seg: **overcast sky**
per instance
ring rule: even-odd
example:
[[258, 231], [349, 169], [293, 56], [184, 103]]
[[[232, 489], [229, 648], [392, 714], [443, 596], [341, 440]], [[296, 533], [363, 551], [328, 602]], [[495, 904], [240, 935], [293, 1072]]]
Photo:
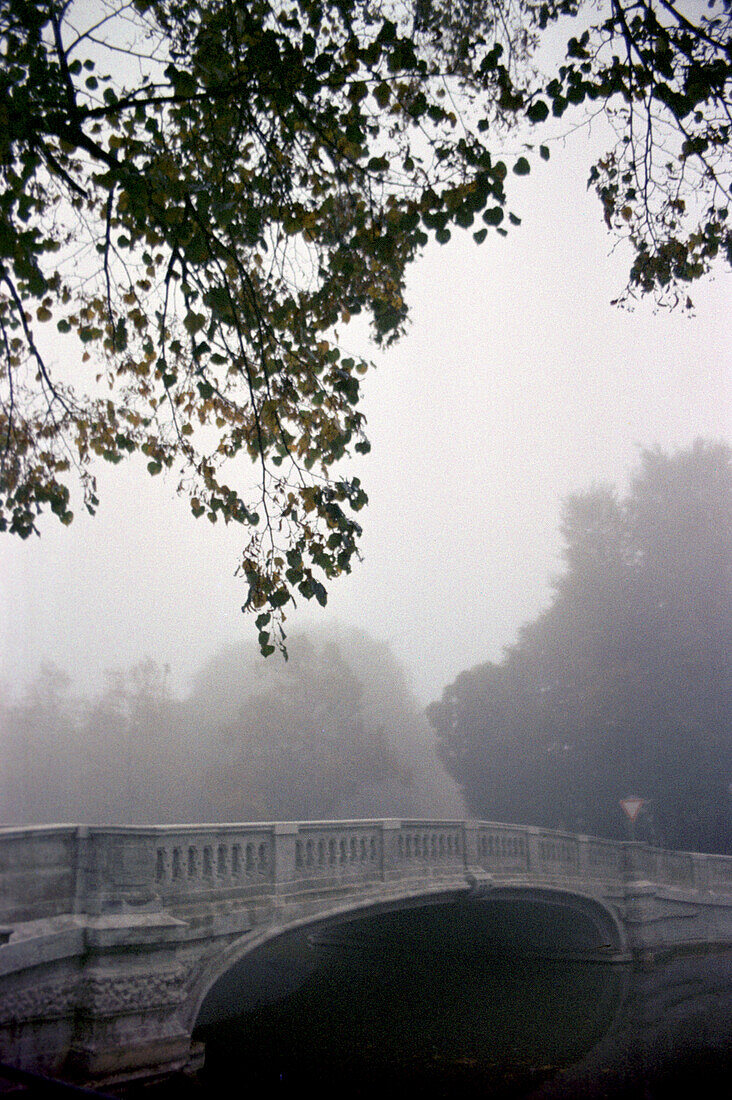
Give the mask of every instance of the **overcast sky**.
[[[682, 447], [699, 435], [730, 439], [732, 399], [730, 369], [730, 282], [724, 275], [693, 290], [697, 316], [654, 311], [650, 302], [629, 313], [609, 305], [625, 283], [627, 255], [607, 236], [597, 199], [584, 188], [590, 160], [587, 134], [579, 134], [568, 147], [553, 144], [550, 164], [537, 164], [527, 180], [513, 180], [513, 208], [524, 220], [505, 240], [493, 235], [479, 248], [467, 233], [444, 247], [431, 246], [411, 271], [408, 298], [412, 306], [410, 334], [395, 348], [374, 356], [378, 368], [362, 384], [373, 452], [356, 465], [371, 499], [364, 514], [364, 560], [349, 577], [333, 583], [326, 611], [308, 606], [288, 616], [290, 627], [337, 618], [390, 642], [422, 703], [435, 699], [460, 670], [499, 656], [520, 625], [547, 603], [549, 575], [558, 568], [558, 508], [564, 495], [602, 480], [623, 484], [642, 446]], [[178, 688], [216, 647], [254, 635], [253, 622], [240, 613], [247, 586], [233, 577], [242, 533], [192, 518], [185, 500], [174, 496], [175, 479], [149, 478], [137, 461], [100, 470], [101, 506], [95, 520], [79, 514], [69, 530], [47, 519], [40, 539], [0, 541], [1, 596], [0, 677], [8, 688], [26, 681], [45, 659], [62, 666], [85, 688], [93, 685], [106, 668], [130, 664], [147, 655], [169, 665]], [[340, 335], [350, 348], [364, 350], [364, 334], [356, 328]]]

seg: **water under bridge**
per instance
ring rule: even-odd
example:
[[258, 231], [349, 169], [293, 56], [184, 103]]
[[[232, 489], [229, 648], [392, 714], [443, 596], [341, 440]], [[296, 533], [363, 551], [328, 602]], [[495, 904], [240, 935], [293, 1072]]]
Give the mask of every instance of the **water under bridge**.
[[[405, 953], [454, 952], [487, 958], [500, 941], [501, 951], [645, 964], [669, 952], [732, 944], [732, 857], [672, 851], [526, 826], [470, 821], [368, 820], [315, 822], [139, 827], [44, 826], [0, 829], [0, 1062], [97, 1083], [178, 1070], [191, 1061], [196, 1027], [230, 1010], [247, 980], [250, 995], [273, 978], [262, 962], [275, 945], [296, 939], [324, 949], [349, 951], [381, 937], [401, 938]], [[283, 984], [300, 981], [309, 956], [285, 953]]]

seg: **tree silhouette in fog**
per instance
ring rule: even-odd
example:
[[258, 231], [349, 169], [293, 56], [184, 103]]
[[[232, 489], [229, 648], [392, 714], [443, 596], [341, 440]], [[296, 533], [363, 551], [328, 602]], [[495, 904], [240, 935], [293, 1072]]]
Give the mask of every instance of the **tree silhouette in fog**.
[[333, 628], [292, 637], [288, 662], [275, 657], [263, 662], [246, 644], [222, 650], [202, 669], [188, 703], [192, 718], [214, 748], [209, 754], [206, 788], [210, 793], [209, 816], [231, 819], [316, 818], [410, 815], [461, 816], [464, 808], [456, 788], [437, 758], [432, 731], [412, 698], [402, 672], [387, 646], [358, 631]]
[[360, 632], [330, 629], [292, 637], [289, 663], [277, 657], [265, 661], [251, 644], [226, 647], [202, 665], [186, 698], [178, 699], [171, 690], [168, 670], [148, 658], [129, 668], [107, 672], [104, 688], [90, 699], [74, 694], [71, 679], [54, 666], [44, 665], [22, 699], [0, 702], [0, 738], [3, 766], [0, 770], [0, 823], [7, 825], [71, 821], [142, 824], [243, 820], [389, 816], [462, 817], [465, 806], [455, 783], [437, 757], [434, 734], [412, 698], [402, 672], [387, 646]]
[[728, 446], [699, 440], [689, 449], [669, 455], [658, 449], [643, 451], [626, 495], [604, 486], [568, 497], [561, 513], [564, 571], [554, 579], [551, 605], [523, 629], [500, 663], [488, 663], [461, 674], [427, 713], [440, 738], [442, 758], [464, 789], [471, 811], [483, 817], [531, 822], [615, 836], [624, 836], [624, 819], [617, 802], [631, 791], [648, 799], [637, 829], [644, 838], [678, 847], [732, 849], [730, 788], [732, 765], [730, 652], [732, 644], [732, 476]]

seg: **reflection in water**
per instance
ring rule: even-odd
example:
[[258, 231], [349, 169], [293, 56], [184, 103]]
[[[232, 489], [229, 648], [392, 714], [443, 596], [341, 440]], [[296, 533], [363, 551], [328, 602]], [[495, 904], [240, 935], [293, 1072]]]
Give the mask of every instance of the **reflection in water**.
[[387, 1087], [418, 1098], [529, 1097], [546, 1100], [575, 1097], [642, 1098], [670, 1097], [683, 1082], [695, 1097], [731, 1096], [732, 952], [680, 956], [639, 972], [627, 966], [534, 959], [472, 958], [386, 949], [382, 943], [378, 953], [358, 952], [326, 956], [323, 965], [305, 978], [299, 988], [227, 1022], [207, 1025], [205, 1069], [193, 1080], [170, 1082], [161, 1094], [207, 1098], [239, 1095], [245, 1083], [247, 1097], [295, 1096], [314, 1086], [320, 1095], [379, 1098]]
[[573, 1097], [654, 1098], [681, 1095], [713, 1100], [732, 1094], [732, 951], [679, 955], [632, 974], [616, 1024], [585, 1057], [555, 1076], [532, 1095], [537, 1100], [568, 1100]]
[[378, 959], [357, 957], [325, 967], [283, 1002], [261, 1008], [242, 1019], [213, 1029], [207, 1041], [207, 1069], [213, 1080], [230, 1075], [235, 1066], [247, 1065], [247, 1076], [258, 1083], [264, 1095], [275, 1085], [286, 1094], [314, 1082], [320, 1091], [373, 1097], [384, 1084], [423, 1095], [470, 1095], [486, 1086], [538, 1082], [555, 1066], [574, 1062], [599, 1040], [612, 1023], [615, 1007], [626, 977], [620, 968], [597, 965], [570, 968], [527, 960], [467, 966], [450, 958], [410, 957], [383, 951]]

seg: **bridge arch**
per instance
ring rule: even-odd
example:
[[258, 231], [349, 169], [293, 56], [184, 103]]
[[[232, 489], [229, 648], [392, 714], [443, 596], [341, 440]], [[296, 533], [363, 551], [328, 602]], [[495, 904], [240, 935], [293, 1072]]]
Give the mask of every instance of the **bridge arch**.
[[[199, 1024], [215, 1021], [217, 992], [247, 972], [247, 959], [256, 967], [258, 956], [298, 936], [300, 947], [308, 940], [323, 945], [344, 929], [366, 925], [375, 919], [441, 907], [454, 907], [454, 931], [458, 932], [469, 908], [474, 916], [484, 910], [494, 916], [501, 911], [512, 920], [517, 912], [533, 918], [539, 935], [551, 928], [548, 941], [520, 941], [510, 946], [511, 951], [552, 955], [581, 955], [611, 962], [625, 962], [631, 958], [624, 925], [612, 908], [597, 896], [559, 887], [537, 887], [529, 884], [493, 885], [467, 881], [464, 885], [436, 886], [404, 889], [386, 899], [350, 899], [306, 913], [295, 913], [275, 919], [269, 926], [245, 933], [207, 963], [192, 985], [184, 1007], [185, 1025], [191, 1035]], [[570, 927], [574, 935], [571, 943], [560, 941]], [[486, 942], [486, 957], [496, 950], [496, 942]]]
[[[612, 905], [595, 894], [557, 885], [536, 885], [524, 884], [476, 885], [472, 895], [475, 899], [498, 905], [509, 905], [531, 907], [537, 912], [545, 911], [574, 922], [572, 943], [566, 942], [562, 945], [550, 940], [533, 945], [539, 952], [570, 954], [596, 954], [599, 959], [614, 962], [628, 962], [632, 957], [625, 925]], [[561, 935], [561, 925], [567, 923], [560, 920], [557, 930]]]
[[366, 918], [392, 912], [455, 901], [468, 895], [472, 887], [466, 885], [457, 887], [453, 885], [422, 887], [417, 890], [413, 887], [394, 892], [387, 898], [359, 898], [343, 899], [336, 904], [326, 905], [307, 913], [295, 913], [243, 934], [207, 963], [192, 985], [184, 1006], [183, 1018], [188, 1031], [192, 1033], [198, 1022], [205, 1002], [218, 983], [248, 958], [270, 944], [296, 932], [311, 933], [317, 928], [332, 927], [361, 918]]

